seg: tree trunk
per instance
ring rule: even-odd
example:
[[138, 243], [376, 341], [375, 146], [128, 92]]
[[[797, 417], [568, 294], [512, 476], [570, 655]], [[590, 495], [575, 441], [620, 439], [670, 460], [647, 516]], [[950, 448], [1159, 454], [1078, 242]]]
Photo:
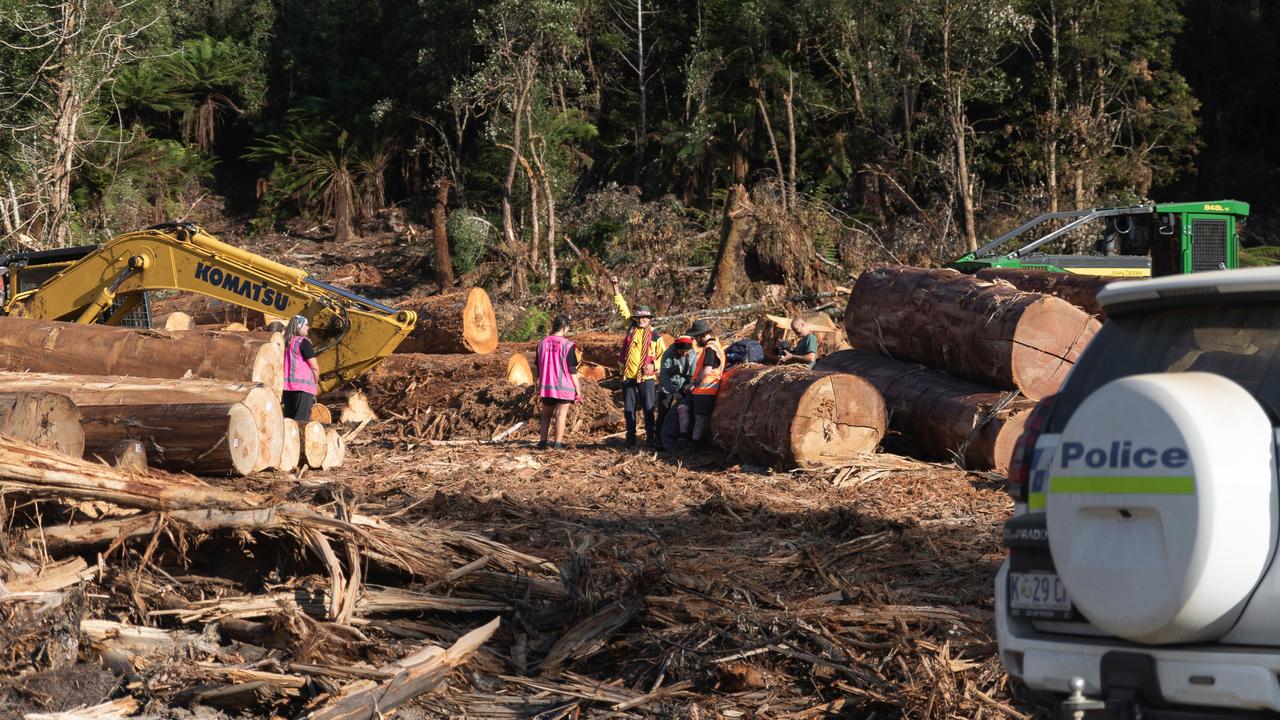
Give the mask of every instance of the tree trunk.
[[790, 65], [788, 71], [788, 88], [784, 97], [786, 111], [788, 142], [788, 174], [786, 191], [789, 198], [789, 206], [794, 210], [797, 206], [797, 158], [798, 152], [796, 144], [796, 131], [794, 115], [794, 76]]
[[333, 192], [333, 204], [332, 208], [335, 237], [335, 242], [340, 245], [345, 245], [351, 241], [355, 234], [353, 226], [353, 218], [355, 210], [353, 195], [353, 182], [349, 171], [345, 168], [340, 168], [334, 175], [331, 181], [334, 185]]
[[282, 445], [281, 459], [277, 467], [283, 472], [291, 472], [297, 469], [301, 458], [302, 448], [302, 442], [300, 426], [294, 419], [285, 418], [283, 424], [283, 435], [284, 439]]
[[447, 232], [447, 210], [449, 191], [451, 184], [447, 178], [442, 178], [435, 183], [436, 193], [436, 202], [432, 210], [433, 236], [436, 258], [436, 279], [442, 289], [450, 288], [455, 284]]
[[947, 110], [946, 114], [954, 148], [956, 185], [963, 213], [963, 224], [967, 248], [971, 252], [978, 248], [973, 193], [967, 148], [967, 137], [969, 126], [964, 106], [964, 97], [961, 81], [951, 67], [951, 38], [952, 26], [949, 18], [944, 18], [942, 27], [943, 49], [943, 65], [942, 69]]
[[[231, 323], [240, 323], [253, 330], [259, 330], [268, 324], [267, 316], [262, 312], [196, 293], [181, 293], [152, 303], [153, 327], [161, 327], [161, 318], [179, 312], [188, 315], [194, 326], [215, 325]], [[167, 330], [195, 329], [193, 328], [177, 328], [163, 327]]]
[[56, 452], [9, 438], [0, 437], [0, 491], [37, 493], [41, 496], [81, 500], [100, 500], [125, 507], [152, 510], [171, 510], [216, 507], [225, 511], [254, 507], [262, 502], [262, 497], [253, 494], [223, 490], [186, 476], [151, 473], [142, 476], [127, 474], [99, 463], [64, 456]]
[[743, 184], [736, 184], [732, 190], [725, 207], [721, 233], [721, 242], [713, 268], [707, 296], [712, 306], [726, 305], [737, 296], [739, 281], [745, 279], [744, 261], [746, 240], [750, 233], [751, 222], [747, 216], [752, 209], [750, 198]]
[[85, 406], [81, 408], [87, 447], [100, 448], [113, 446], [123, 440], [138, 440], [145, 446], [150, 464], [165, 470], [218, 475], [233, 474], [248, 475], [258, 469], [260, 451], [259, 422], [250, 408], [241, 402], [165, 403], [145, 404]]
[[324, 426], [317, 422], [308, 422], [302, 428], [302, 459], [311, 469], [321, 469], [328, 450], [328, 437]]
[[84, 455], [85, 441], [81, 413], [73, 401], [62, 395], [17, 387], [0, 390], [0, 435], [56, 451], [78, 459]]
[[921, 459], [958, 461], [967, 469], [1006, 472], [1018, 438], [1035, 403], [1024, 399], [1011, 399], [1010, 395], [921, 366], [858, 350], [847, 350], [819, 359], [816, 370], [853, 374], [871, 383], [881, 392], [888, 408], [890, 428], [910, 439]]
[[756, 92], [756, 102], [768, 137], [778, 179], [782, 190], [780, 199], [784, 210], [788, 208], [788, 197], [786, 185], [787, 181], [783, 169], [782, 160], [776, 138], [768, 112], [763, 91], [757, 78], [750, 81]]
[[1070, 303], [1101, 320], [1106, 320], [1106, 315], [1098, 301], [1097, 295], [1111, 280], [1105, 277], [1025, 269], [1005, 268], [987, 268], [975, 274], [981, 280], [1007, 282], [1019, 290], [1026, 292], [1047, 294], [1060, 298]]
[[873, 451], [883, 437], [887, 424], [885, 404], [879, 392], [866, 380], [845, 374], [819, 373], [797, 366], [774, 367], [747, 365], [730, 369], [722, 380], [710, 426], [713, 440], [721, 448], [734, 451], [746, 461], [779, 468], [812, 467], [848, 461], [860, 454]]
[[576, 345], [580, 360], [590, 362], [608, 368], [617, 368], [619, 364], [619, 355], [626, 338], [625, 334], [619, 333], [582, 333], [568, 338]]
[[397, 309], [411, 309], [417, 312], [418, 321], [410, 334], [395, 351], [401, 353], [492, 353], [498, 346], [498, 333], [496, 319], [488, 293], [476, 286], [468, 291], [410, 299], [397, 304]]
[[[87, 422], [89, 417], [100, 418], [96, 432], [86, 432], [86, 456], [91, 452], [110, 452], [116, 442], [129, 439], [142, 440], [154, 466], [176, 470], [188, 469], [181, 458], [177, 463], [167, 463], [157, 449], [168, 444], [188, 442], [182, 429], [147, 423], [150, 411], [122, 410], [136, 406], [163, 406], [169, 404], [188, 406], [208, 404], [224, 407], [233, 404], [243, 405], [249, 412], [255, 427], [254, 459], [252, 471], [275, 467], [280, 460], [283, 444], [283, 422], [279, 394], [259, 384], [196, 379], [165, 379], [0, 372], [0, 392], [12, 392], [22, 388], [65, 395], [79, 407]], [[136, 415], [142, 419], [138, 425], [105, 423], [114, 415]], [[234, 470], [247, 474], [237, 466]]]
[[283, 354], [281, 337], [277, 334], [208, 332], [201, 331], [167, 332], [5, 317], [0, 317], [0, 366], [3, 370], [167, 378], [197, 377], [262, 383], [278, 395], [283, 386]]
[[846, 309], [845, 327], [853, 347], [912, 361], [1002, 389], [1017, 389], [1033, 400], [1055, 393], [1073, 364], [1100, 325], [1083, 311], [1058, 298], [1020, 291], [947, 270], [930, 270], [888, 265], [863, 272], [854, 287]]

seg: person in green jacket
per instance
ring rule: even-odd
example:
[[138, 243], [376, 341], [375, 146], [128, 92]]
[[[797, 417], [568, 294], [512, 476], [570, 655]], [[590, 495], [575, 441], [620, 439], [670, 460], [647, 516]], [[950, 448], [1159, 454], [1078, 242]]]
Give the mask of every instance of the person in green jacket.
[[791, 328], [796, 337], [800, 338], [792, 350], [783, 352], [780, 357], [780, 361], [784, 363], [802, 363], [812, 370], [816, 361], [818, 353], [818, 340], [816, 334], [808, 331], [807, 323], [802, 318], [794, 318], [791, 324]]

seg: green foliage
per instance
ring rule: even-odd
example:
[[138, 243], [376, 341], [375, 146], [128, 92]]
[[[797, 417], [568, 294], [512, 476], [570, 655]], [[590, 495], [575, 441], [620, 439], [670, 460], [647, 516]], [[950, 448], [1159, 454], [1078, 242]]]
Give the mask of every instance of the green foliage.
[[1239, 252], [1239, 264], [1241, 268], [1254, 267], [1266, 267], [1280, 264], [1280, 246], [1259, 246], [1250, 248], [1241, 248]]
[[509, 342], [525, 342], [541, 338], [549, 332], [551, 320], [549, 313], [537, 308], [529, 307], [522, 312], [507, 331], [502, 339]]
[[451, 246], [451, 258], [454, 272], [459, 275], [473, 271], [487, 251], [493, 225], [480, 216], [464, 210], [458, 210], [451, 213], [447, 219], [446, 226]]

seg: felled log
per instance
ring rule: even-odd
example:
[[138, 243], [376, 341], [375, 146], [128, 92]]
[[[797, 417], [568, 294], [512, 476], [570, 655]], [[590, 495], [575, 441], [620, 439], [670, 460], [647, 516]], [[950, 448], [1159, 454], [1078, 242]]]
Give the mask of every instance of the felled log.
[[[751, 337], [760, 343], [763, 349], [766, 361], [777, 362], [779, 357], [776, 348], [779, 342], [784, 340], [794, 345], [798, 339], [791, 329], [792, 318], [767, 314], [763, 314], [755, 322]], [[818, 356], [821, 357], [849, 347], [844, 329], [838, 325], [827, 315], [822, 312], [804, 317], [809, 331], [814, 333], [818, 339]]]
[[1033, 292], [1051, 295], [1062, 299], [1101, 319], [1105, 319], [1106, 315], [1097, 299], [1098, 292], [1110, 282], [1109, 278], [1065, 272], [1061, 273], [1030, 269], [1000, 268], [987, 268], [976, 273], [976, 277], [989, 281], [1004, 281], [1025, 292]]
[[607, 374], [605, 367], [591, 362], [582, 362], [578, 368], [578, 377], [588, 379], [598, 383], [602, 381], [606, 378]]
[[326, 443], [325, 454], [321, 464], [321, 469], [327, 470], [336, 468], [341, 466], [345, 459], [345, 442], [339, 432], [335, 428], [330, 428], [325, 431], [326, 437]]
[[887, 428], [885, 403], [879, 392], [868, 382], [855, 376], [836, 373], [820, 373], [798, 366], [743, 365], [729, 370], [723, 378], [710, 424], [712, 442], [724, 449], [734, 451], [746, 461], [776, 467], [811, 467], [843, 461], [875, 449]]
[[305, 424], [302, 430], [302, 459], [311, 469], [322, 469], [328, 449], [328, 435], [322, 423], [312, 421]]
[[618, 356], [625, 340], [625, 335], [620, 333], [582, 333], [569, 337], [577, 348], [581, 360], [597, 364], [607, 368], [618, 368]]
[[82, 415], [73, 401], [62, 395], [39, 391], [22, 391], [15, 388], [0, 388], [0, 435], [44, 447], [77, 458], [83, 456], [85, 448], [85, 437], [82, 425]]
[[487, 292], [476, 286], [467, 291], [410, 299], [398, 304], [396, 308], [413, 310], [419, 315], [414, 329], [395, 351], [402, 353], [492, 353], [498, 345], [497, 321]]
[[1056, 297], [1019, 291], [1008, 285], [988, 282], [950, 270], [886, 266], [864, 271], [853, 288], [845, 314], [845, 325], [851, 344], [857, 348], [916, 362], [1001, 389], [1016, 389], [1033, 400], [1055, 393], [1077, 358], [1096, 332], [1100, 323], [1078, 308]]
[[231, 322], [227, 323], [219, 323], [196, 325], [193, 329], [207, 331], [247, 332], [251, 329], [245, 324], [240, 322]]
[[379, 683], [371, 680], [358, 680], [346, 686], [320, 706], [303, 716], [302, 720], [365, 720], [370, 717], [390, 712], [401, 705], [440, 686], [450, 671], [464, 662], [492, 636], [499, 626], [499, 617], [461, 637], [447, 650], [431, 645], [385, 667], [392, 675], [391, 679]]
[[210, 325], [236, 322], [255, 330], [264, 327], [268, 321], [268, 317], [262, 312], [200, 294], [192, 293], [181, 293], [151, 303], [153, 316], [179, 311], [189, 315], [195, 325]]
[[[265, 440], [259, 436], [259, 420], [251, 409], [242, 402], [200, 403], [163, 402], [155, 404], [106, 405], [81, 407], [87, 447], [110, 447], [124, 439], [139, 439], [146, 445], [150, 464], [167, 470], [216, 475], [234, 474], [248, 475], [260, 469], [260, 450]], [[283, 431], [269, 440], [280, 446]]]
[[[115, 445], [124, 440], [140, 440], [152, 466], [177, 471], [245, 474], [277, 465], [283, 446], [283, 422], [278, 394], [259, 384], [193, 378], [175, 379], [5, 372], [0, 372], [0, 393], [26, 388], [68, 396], [77, 405], [89, 424], [86, 431], [86, 456], [111, 454]], [[165, 405], [197, 406], [207, 404], [222, 406], [224, 415], [230, 413], [230, 405], [241, 404], [248, 410], [256, 427], [255, 456], [248, 471], [243, 471], [239, 466], [222, 464], [234, 456], [239, 458], [244, 448], [218, 448], [221, 437], [230, 429], [227, 425], [220, 433], [207, 424], [203, 431], [214, 433], [202, 441], [170, 412], [162, 410]], [[212, 448], [212, 452], [194, 466], [190, 458]], [[218, 410], [206, 409], [201, 412], [206, 422], [216, 422], [210, 415]], [[232, 442], [249, 442], [243, 435], [228, 435]], [[135, 411], [133, 406], [149, 406]]]
[[324, 424], [328, 424], [332, 422], [332, 414], [328, 407], [318, 402], [312, 406], [309, 420]]
[[20, 441], [0, 437], [0, 490], [27, 493], [72, 500], [100, 500], [127, 507], [154, 510], [176, 510], [190, 508], [215, 507], [231, 510], [255, 506], [261, 502], [260, 497], [250, 493], [233, 492], [209, 486], [191, 477], [152, 472], [146, 475], [129, 474], [102, 464], [70, 457]]
[[506, 379], [509, 384], [520, 386], [533, 384], [534, 380], [533, 372], [528, 358], [523, 353], [514, 353], [507, 359]]
[[816, 369], [853, 374], [867, 380], [881, 392], [888, 406], [890, 427], [910, 439], [924, 459], [960, 461], [966, 469], [1007, 471], [1016, 442], [1035, 403], [1025, 399], [1010, 399], [1010, 393], [997, 391], [923, 366], [857, 350], [846, 350], [819, 359]]
[[302, 447], [301, 429], [298, 423], [291, 419], [283, 419], [283, 438], [281, 458], [277, 468], [286, 472], [291, 472], [297, 468], [301, 459]]
[[0, 370], [164, 378], [196, 377], [262, 383], [278, 395], [283, 385], [283, 354], [281, 337], [275, 334], [145, 330], [6, 317], [0, 317]]
[[178, 311], [175, 311], [153, 316], [152, 327], [169, 331], [183, 331], [196, 329], [196, 325], [191, 316], [184, 312]]

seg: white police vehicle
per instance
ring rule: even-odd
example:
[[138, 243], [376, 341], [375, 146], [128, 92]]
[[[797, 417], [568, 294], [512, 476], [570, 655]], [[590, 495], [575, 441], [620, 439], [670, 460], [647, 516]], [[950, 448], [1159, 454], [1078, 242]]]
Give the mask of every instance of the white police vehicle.
[[1059, 394], [1039, 403], [1020, 442], [1008, 478], [1017, 509], [1003, 531], [1009, 554], [996, 580], [996, 621], [1000, 656], [1008, 671], [1034, 689], [1060, 693], [1064, 718], [1166, 719], [1275, 717], [1280, 711], [1280, 563], [1275, 562], [1280, 512], [1277, 484], [1277, 443], [1280, 439], [1280, 268], [1206, 273], [1112, 284], [1098, 296], [1109, 318], [1075, 366]]

